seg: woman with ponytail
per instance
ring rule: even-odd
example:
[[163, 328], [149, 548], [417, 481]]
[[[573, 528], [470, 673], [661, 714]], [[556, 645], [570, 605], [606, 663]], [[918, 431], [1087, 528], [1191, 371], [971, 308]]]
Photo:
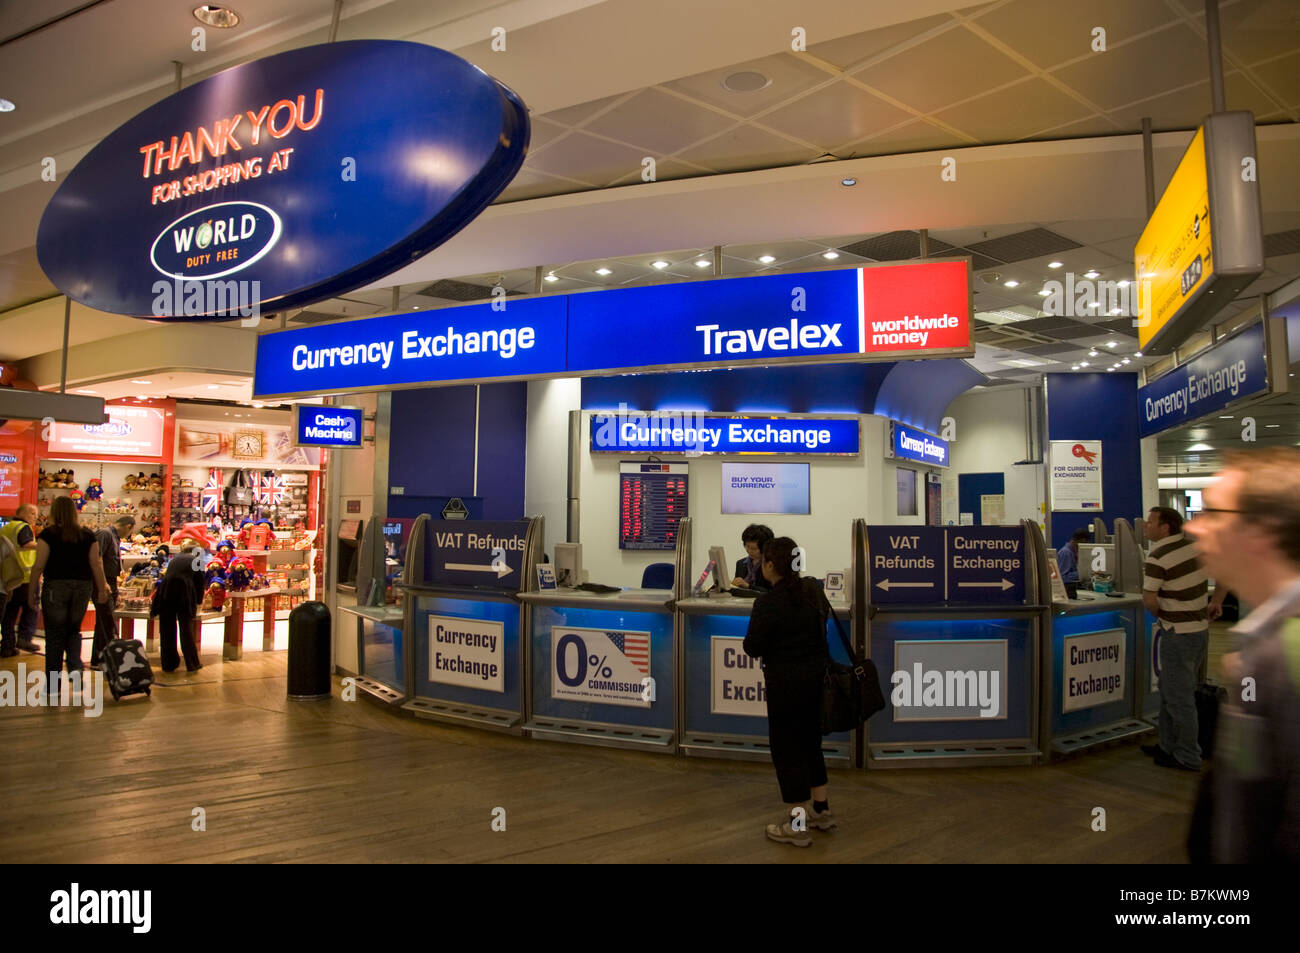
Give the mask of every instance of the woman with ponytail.
[[[822, 751], [821, 697], [828, 658], [826, 628], [829, 606], [817, 580], [800, 576], [795, 566], [798, 547], [791, 538], [781, 537], [766, 541], [762, 551], [761, 573], [772, 589], [755, 600], [743, 649], [750, 657], [761, 657], [766, 687], [769, 727], [769, 747], [783, 798], [791, 813], [780, 822], [766, 826], [766, 836], [773, 841], [804, 847], [811, 845], [810, 827], [829, 832], [838, 826], [829, 809], [826, 768]], [[812, 811], [806, 807], [811, 798]]]

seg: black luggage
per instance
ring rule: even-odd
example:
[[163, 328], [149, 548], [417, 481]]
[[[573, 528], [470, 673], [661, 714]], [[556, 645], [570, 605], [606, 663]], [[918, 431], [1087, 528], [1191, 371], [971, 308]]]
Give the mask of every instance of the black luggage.
[[154, 682], [151, 665], [143, 652], [143, 644], [138, 640], [111, 639], [103, 650], [101, 658], [101, 666], [107, 686], [116, 701], [126, 695], [144, 693], [151, 696], [151, 686]]
[[1228, 699], [1226, 688], [1207, 681], [1196, 689], [1195, 700], [1198, 722], [1198, 742], [1203, 758], [1207, 759], [1212, 756], [1220, 704]]

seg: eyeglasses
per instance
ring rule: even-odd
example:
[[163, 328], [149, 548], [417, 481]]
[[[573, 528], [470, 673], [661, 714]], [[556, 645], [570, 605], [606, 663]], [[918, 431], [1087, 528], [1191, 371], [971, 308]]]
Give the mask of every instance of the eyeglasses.
[[1212, 514], [1227, 513], [1238, 514], [1246, 512], [1238, 509], [1225, 509], [1209, 507], [1202, 507], [1204, 508], [1189, 514], [1190, 518], [1195, 518], [1203, 516], [1207, 514]]

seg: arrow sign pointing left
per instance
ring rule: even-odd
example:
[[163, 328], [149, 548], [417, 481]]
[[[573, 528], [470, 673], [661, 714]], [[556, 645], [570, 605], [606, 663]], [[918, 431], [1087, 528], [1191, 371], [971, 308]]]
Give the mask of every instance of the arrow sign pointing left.
[[1000, 582], [960, 582], [956, 584], [960, 588], [999, 588], [1004, 591], [1014, 587], [1014, 583], [1004, 577]]
[[455, 563], [444, 563], [444, 569], [450, 571], [462, 571], [495, 573], [501, 578], [515, 571], [503, 562], [498, 565], [486, 565]]
[[886, 578], [876, 583], [877, 587], [882, 589], [887, 592], [892, 588], [934, 588], [934, 582], [892, 582]]

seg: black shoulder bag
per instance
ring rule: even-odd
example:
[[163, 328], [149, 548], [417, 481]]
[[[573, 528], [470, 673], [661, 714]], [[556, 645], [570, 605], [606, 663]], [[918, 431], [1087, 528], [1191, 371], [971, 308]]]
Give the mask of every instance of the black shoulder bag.
[[226, 489], [225, 497], [227, 505], [246, 506], [253, 504], [253, 492], [246, 479], [244, 470], [236, 470], [231, 485]]
[[846, 652], [854, 664], [850, 667], [829, 659], [825, 673], [822, 697], [821, 726], [823, 735], [857, 729], [871, 716], [886, 707], [876, 667], [870, 659], [859, 659], [854, 652], [834, 608], [830, 606], [830, 613]]

